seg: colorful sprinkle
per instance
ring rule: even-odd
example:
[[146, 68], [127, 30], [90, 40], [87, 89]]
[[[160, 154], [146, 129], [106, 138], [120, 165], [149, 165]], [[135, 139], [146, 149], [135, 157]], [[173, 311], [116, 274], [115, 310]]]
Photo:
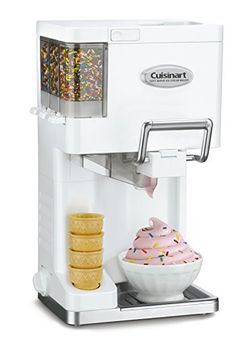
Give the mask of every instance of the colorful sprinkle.
[[162, 249], [159, 249], [159, 253], [160, 252], [164, 254], [166, 253], [166, 251]]
[[49, 92], [49, 51], [49, 44], [47, 41], [41, 40], [40, 43], [40, 47], [41, 65], [41, 90], [48, 92]]
[[152, 238], [155, 237], [150, 233], [147, 234]]
[[174, 242], [179, 243], [175, 238], [174, 241]]
[[141, 249], [141, 251], [143, 251], [146, 255], [147, 253], [147, 251], [145, 249]]
[[154, 242], [152, 248], [157, 248], [158, 244], [157, 242]]

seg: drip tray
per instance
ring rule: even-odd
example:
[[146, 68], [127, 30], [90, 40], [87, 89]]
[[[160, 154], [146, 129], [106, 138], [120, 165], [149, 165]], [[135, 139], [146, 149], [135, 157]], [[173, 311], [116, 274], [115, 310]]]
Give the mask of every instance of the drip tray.
[[160, 303], [144, 303], [140, 301], [136, 298], [137, 292], [127, 283], [119, 283], [118, 285], [117, 283], [118, 293], [118, 305], [121, 309], [143, 307], [149, 307], [174, 304], [174, 305], [179, 304], [183, 304], [195, 302], [202, 302], [212, 300], [216, 300], [217, 298], [205, 291], [193, 285], [186, 289], [184, 293], [185, 299], [180, 301]]
[[42, 303], [46, 306], [67, 324], [76, 326], [99, 323], [112, 322], [158, 318], [205, 314], [213, 313], [217, 311], [219, 306], [218, 302], [218, 298], [198, 287], [193, 285], [184, 291], [185, 299], [177, 302], [172, 302], [149, 304], [137, 300], [136, 296], [137, 292], [126, 282], [117, 284], [118, 298], [118, 307], [111, 309], [99, 310], [75, 312], [65, 310], [63, 307], [50, 297], [44, 297], [39, 294], [38, 296]]

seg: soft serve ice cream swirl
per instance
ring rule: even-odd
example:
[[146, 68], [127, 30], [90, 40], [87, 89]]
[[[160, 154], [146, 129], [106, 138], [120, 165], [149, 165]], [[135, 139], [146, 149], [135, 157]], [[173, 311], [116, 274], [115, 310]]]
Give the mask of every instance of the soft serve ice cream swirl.
[[180, 233], [166, 224], [160, 220], [154, 217], [149, 220], [150, 226], [139, 230], [133, 243], [133, 248], [129, 248], [125, 257], [124, 260], [133, 263], [147, 265], [167, 265], [189, 263], [193, 262], [201, 258], [197, 253], [196, 254], [193, 250], [184, 240]]

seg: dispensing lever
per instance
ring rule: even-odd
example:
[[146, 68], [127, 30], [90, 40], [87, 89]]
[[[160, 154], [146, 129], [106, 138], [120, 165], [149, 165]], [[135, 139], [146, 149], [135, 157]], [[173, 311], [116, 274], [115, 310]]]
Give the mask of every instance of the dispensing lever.
[[136, 165], [140, 165], [144, 163], [146, 156], [149, 134], [150, 132], [155, 131], [168, 131], [189, 130], [204, 130], [201, 151], [200, 155], [194, 154], [188, 154], [186, 158], [187, 161], [196, 161], [202, 163], [206, 161], [208, 157], [210, 148], [211, 138], [212, 134], [213, 124], [212, 120], [208, 119], [203, 119], [205, 120], [193, 121], [166, 122], [155, 122], [153, 121], [145, 122], [142, 126], [139, 145], [138, 154], [135, 163]]

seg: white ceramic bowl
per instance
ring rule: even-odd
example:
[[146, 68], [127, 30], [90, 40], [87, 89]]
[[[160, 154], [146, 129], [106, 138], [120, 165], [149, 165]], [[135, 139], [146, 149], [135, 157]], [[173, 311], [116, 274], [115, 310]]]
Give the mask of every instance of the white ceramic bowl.
[[127, 252], [122, 252], [119, 256], [119, 261], [128, 281], [138, 292], [137, 299], [143, 302], [152, 303], [160, 302], [177, 301], [184, 299], [183, 291], [191, 285], [198, 275], [202, 264], [202, 257], [198, 260], [192, 263], [171, 265], [144, 265], [132, 263], [123, 260]]

